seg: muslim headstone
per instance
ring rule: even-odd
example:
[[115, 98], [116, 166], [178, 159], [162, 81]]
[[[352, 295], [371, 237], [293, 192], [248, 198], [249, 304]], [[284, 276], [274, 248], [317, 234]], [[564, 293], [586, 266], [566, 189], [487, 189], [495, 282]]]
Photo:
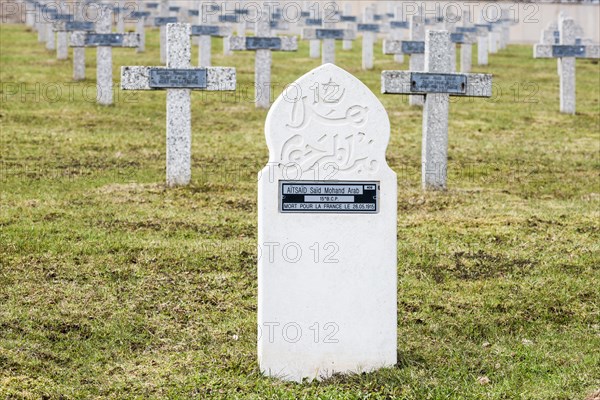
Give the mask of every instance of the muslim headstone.
[[258, 192], [258, 236], [260, 253], [258, 260], [258, 355], [260, 370], [266, 375], [290, 381], [324, 379], [336, 373], [360, 373], [395, 365], [397, 361], [397, 176], [388, 166], [385, 158], [390, 132], [389, 116], [378, 99], [365, 85], [350, 74], [332, 64], [325, 64], [301, 77], [276, 100], [267, 116], [265, 134], [269, 151], [269, 162], [259, 175]]

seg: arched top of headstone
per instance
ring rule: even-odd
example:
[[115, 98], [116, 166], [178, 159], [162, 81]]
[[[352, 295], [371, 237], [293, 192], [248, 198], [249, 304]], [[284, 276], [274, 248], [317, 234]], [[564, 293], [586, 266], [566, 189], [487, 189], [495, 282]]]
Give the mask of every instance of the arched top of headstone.
[[362, 177], [368, 178], [383, 174], [392, 173], [385, 160], [385, 154], [390, 134], [390, 125], [387, 113], [380, 101], [362, 82], [346, 71], [332, 64], [324, 64], [306, 74], [288, 86], [271, 107], [266, 120], [265, 134], [270, 153], [269, 165], [291, 166], [301, 173], [296, 179], [309, 179], [314, 176], [314, 171], [322, 171], [319, 176], [324, 179], [342, 179]]

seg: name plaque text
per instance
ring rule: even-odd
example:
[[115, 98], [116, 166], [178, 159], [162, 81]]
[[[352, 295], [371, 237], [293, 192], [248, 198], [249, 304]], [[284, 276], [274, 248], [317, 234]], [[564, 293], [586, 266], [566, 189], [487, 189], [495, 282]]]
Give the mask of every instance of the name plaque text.
[[275, 37], [246, 37], [246, 50], [257, 50], [262, 49], [277, 50], [281, 50], [281, 38]]
[[65, 30], [68, 31], [94, 31], [95, 29], [94, 23], [90, 21], [70, 21], [65, 23]]
[[425, 50], [425, 42], [423, 41], [402, 41], [402, 53], [407, 54], [424, 54]]
[[280, 181], [279, 205], [281, 213], [350, 213], [354, 214], [365, 213], [379, 213], [379, 182], [337, 181], [333, 182], [325, 181]]
[[156, 17], [154, 20], [154, 25], [157, 26], [161, 26], [166, 25], [169, 23], [177, 23], [178, 21], [177, 17]]
[[85, 36], [85, 40], [84, 42], [85, 46], [112, 46], [117, 47], [123, 45], [123, 34], [108, 34], [110, 33], [103, 34], [93, 33], [89, 33]]
[[161, 88], [165, 89], [174, 88], [197, 89], [205, 89], [207, 86], [207, 73], [206, 69], [168, 69], [154, 68], [150, 70], [150, 75], [149, 86], [152, 88]]
[[375, 24], [358, 24], [357, 26], [357, 30], [359, 31], [366, 32], [379, 32], [379, 25]]
[[218, 35], [219, 33], [219, 28], [218, 26], [208, 25], [192, 25], [191, 28], [191, 34], [194, 36], [207, 36]]
[[343, 39], [344, 37], [344, 31], [339, 29], [317, 29], [316, 31], [316, 35], [317, 39]]
[[466, 94], [467, 84], [467, 77], [459, 74], [446, 74], [424, 73], [411, 73], [411, 91], [422, 93], [441, 93]]
[[581, 57], [585, 56], [585, 46], [577, 45], [552, 45], [552, 54], [554, 58], [567, 57]]

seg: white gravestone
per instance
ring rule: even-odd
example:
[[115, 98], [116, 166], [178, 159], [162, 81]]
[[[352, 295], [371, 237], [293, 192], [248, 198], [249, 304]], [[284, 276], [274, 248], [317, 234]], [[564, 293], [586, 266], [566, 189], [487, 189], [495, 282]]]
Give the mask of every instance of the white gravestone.
[[[395, 7], [395, 18], [389, 22], [390, 26], [390, 40], [401, 41], [403, 38], [403, 30], [409, 28], [409, 22], [402, 20], [403, 12], [402, 7]], [[398, 63], [404, 63], [404, 53], [394, 54], [394, 60]]]
[[487, 66], [489, 61], [489, 37], [491, 28], [490, 24], [479, 23], [481, 24], [476, 24], [477, 30], [477, 35], [478, 57], [478, 66]]
[[577, 58], [581, 58], [596, 59], [600, 58], [600, 45], [590, 45], [576, 44], [575, 31], [576, 26], [574, 20], [569, 18], [561, 18], [559, 26], [559, 44], [539, 44], [534, 46], [534, 58], [556, 58], [560, 59], [559, 69], [560, 79], [560, 113], [575, 114], [576, 110], [576, 78], [575, 67]]
[[427, 190], [444, 190], [446, 186], [447, 169], [449, 96], [476, 97], [490, 97], [492, 93], [492, 76], [487, 74], [464, 74], [448, 73], [451, 69], [451, 56], [449, 50], [451, 44], [449, 31], [427, 31], [425, 47], [425, 72], [403, 71], [382, 71], [382, 93], [391, 94], [405, 94], [420, 93], [425, 94], [423, 117], [422, 168], [422, 187]]
[[369, 70], [373, 69], [374, 57], [374, 53], [373, 49], [377, 34], [380, 30], [379, 25], [374, 23], [374, 12], [372, 7], [366, 7], [363, 19], [364, 23], [358, 24], [357, 28], [358, 32], [362, 32], [362, 70]]
[[251, 50], [256, 52], [255, 59], [255, 104], [257, 108], [268, 109], [271, 103], [271, 74], [272, 58], [271, 51], [298, 51], [297, 37], [283, 37], [271, 36], [270, 21], [267, 13], [264, 10], [256, 22], [255, 36], [251, 37], [247, 37], [235, 36], [230, 38], [230, 47], [232, 51], [242, 51]]
[[[321, 44], [320, 40], [316, 39], [310, 39], [309, 42], [309, 57], [315, 59], [319, 58], [321, 54]], [[313, 26], [322, 26], [322, 19], [315, 19], [309, 18], [305, 20], [304, 25], [308, 27]]]
[[146, 36], [145, 32], [146, 20], [150, 17], [151, 13], [148, 11], [135, 11], [130, 13], [130, 17], [136, 21], [136, 32], [139, 36], [139, 44], [136, 50], [137, 53], [145, 52], [145, 45], [146, 39], [145, 41]]
[[125, 47], [134, 48], [138, 46], [139, 42], [139, 36], [135, 33], [127, 33], [123, 34], [115, 33], [111, 33], [112, 21], [112, 10], [108, 7], [104, 7], [100, 9], [96, 24], [96, 32], [74, 31], [71, 35], [70, 46], [75, 47], [97, 47], [97, 102], [102, 105], [113, 105], [112, 55], [112, 47]]
[[321, 379], [336, 373], [358, 373], [395, 365], [397, 361], [397, 255], [396, 251], [397, 187], [396, 175], [388, 166], [385, 158], [390, 132], [388, 115], [379, 100], [365, 85], [350, 74], [332, 64], [325, 64], [301, 77], [276, 100], [267, 117], [265, 131], [270, 160], [259, 176], [258, 213], [258, 238], [261, 251], [258, 263], [258, 354], [260, 369], [264, 374], [286, 380]]
[[192, 68], [191, 63], [191, 27], [188, 23], [167, 24], [167, 67], [157, 67], [129, 66], [121, 68], [121, 86], [123, 90], [167, 90], [167, 118], [166, 135], [167, 139], [166, 162], [166, 182], [168, 186], [187, 185], [191, 178], [191, 90], [224, 91], [235, 90], [236, 82], [235, 68], [220, 68], [216, 67], [200, 68]]
[[302, 39], [307, 40], [311, 40], [323, 41], [322, 48], [322, 64], [329, 64], [327, 63], [335, 64], [335, 40], [356, 40], [356, 32], [346, 29], [336, 29], [331, 27], [334, 23], [323, 21], [323, 28], [304, 28], [302, 31]]
[[[423, 71], [424, 67], [425, 39], [425, 24], [422, 17], [418, 15], [413, 15], [410, 20], [410, 40], [384, 40], [383, 45], [383, 54], [405, 54], [409, 55], [409, 69], [412, 71]], [[423, 106], [424, 97], [420, 95], [409, 95], [409, 104], [413, 106]]]
[[212, 50], [212, 37], [230, 38], [232, 34], [232, 28], [227, 26], [209, 25], [204, 24], [200, 25], [192, 25], [192, 36], [199, 37], [198, 47], [199, 45], [199, 66], [204, 67], [211, 66], [212, 62], [211, 60]]
[[[346, 2], [344, 6], [344, 13], [341, 18], [341, 22], [346, 22], [346, 29], [353, 30], [357, 29], [356, 28], [357, 17], [352, 16], [352, 10], [353, 8], [351, 2]], [[353, 40], [344, 40], [342, 45], [343, 50], [352, 50], [353, 44]]]

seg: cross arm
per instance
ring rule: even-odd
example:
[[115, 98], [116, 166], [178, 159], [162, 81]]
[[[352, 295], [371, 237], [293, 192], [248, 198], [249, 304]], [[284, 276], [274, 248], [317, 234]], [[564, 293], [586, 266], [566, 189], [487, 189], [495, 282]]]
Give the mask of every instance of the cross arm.
[[[154, 90], [158, 88], [151, 87], [150, 80], [151, 70], [163, 70], [168, 71], [173, 69], [165, 67], [128, 66], [121, 67], [121, 88], [124, 90]], [[236, 89], [236, 72], [235, 68], [221, 67], [208, 67], [204, 68], [190, 68], [187, 70], [206, 71], [206, 87], [200, 90], [213, 91], [232, 91]]]
[[337, 29], [315, 28], [304, 28], [302, 31], [302, 39], [307, 40], [321, 40], [325, 39], [346, 40], [356, 40], [356, 32], [352, 30], [348, 29]]
[[403, 54], [402, 51], [402, 41], [400, 40], [384, 40], [383, 43], [383, 54], [390, 55], [396, 55]]
[[131, 32], [122, 34], [116, 33], [98, 33], [78, 31], [75, 31], [71, 33], [69, 46], [74, 47], [97, 47], [101, 46], [112, 47], [138, 47], [140, 39], [139, 34]]
[[452, 96], [475, 97], [492, 97], [492, 74], [453, 74], [447, 73], [441, 74], [422, 72], [400, 71], [383, 71], [381, 77], [381, 92], [384, 94], [417, 94], [440, 93], [447, 93]]
[[251, 36], [245, 37], [233, 36], [229, 38], [230, 42], [230, 49], [233, 51], [238, 51], [253, 50], [266, 49], [274, 51], [297, 51], [298, 47], [297, 36], [266, 37], [259, 37]]
[[596, 59], [600, 58], [600, 45], [570, 45], [566, 46], [562, 45], [535, 44], [534, 47], [534, 58], [551, 58], [570, 57], [579, 58]]

